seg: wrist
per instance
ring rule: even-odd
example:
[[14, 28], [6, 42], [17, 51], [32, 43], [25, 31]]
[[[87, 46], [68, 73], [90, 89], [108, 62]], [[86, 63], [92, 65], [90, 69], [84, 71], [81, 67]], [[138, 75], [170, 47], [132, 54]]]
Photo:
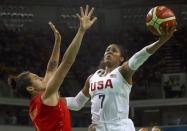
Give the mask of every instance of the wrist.
[[83, 33], [83, 35], [86, 31], [86, 30], [80, 27], [79, 26], [78, 32]]
[[160, 37], [158, 41], [159, 43], [163, 44], [169, 40], [163, 37]]
[[61, 41], [61, 37], [57, 37], [59, 38], [55, 38], [56, 43], [57, 42]]

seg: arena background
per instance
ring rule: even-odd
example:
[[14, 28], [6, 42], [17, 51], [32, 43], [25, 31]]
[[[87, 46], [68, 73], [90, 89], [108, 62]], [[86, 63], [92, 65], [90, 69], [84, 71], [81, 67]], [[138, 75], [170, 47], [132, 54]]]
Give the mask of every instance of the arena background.
[[[7, 85], [7, 79], [10, 74], [14, 75], [24, 70], [29, 70], [42, 76], [44, 73], [53, 45], [54, 37], [47, 23], [50, 19], [59, 30], [62, 36], [62, 44], [61, 53], [62, 55], [74, 36], [76, 32], [79, 23], [75, 14], [79, 11], [79, 7], [88, 4], [95, 7], [95, 14], [98, 18], [96, 24], [89, 30], [85, 36], [79, 53], [75, 62], [63, 84], [60, 91], [63, 96], [75, 96], [81, 89], [88, 75], [96, 70], [105, 48], [107, 45], [113, 42], [123, 44], [128, 57], [146, 45], [158, 39], [148, 31], [145, 25], [145, 17], [148, 11], [153, 7], [157, 5], [165, 5], [171, 8], [176, 14], [178, 24], [177, 31], [172, 39], [165, 45], [141, 67], [135, 75], [134, 80], [135, 82], [131, 92], [130, 111], [129, 116], [134, 121], [136, 128], [157, 126], [161, 127], [163, 131], [187, 131], [187, 78], [186, 74], [187, 70], [187, 47], [187, 0], [133, 0], [129, 1], [125, 0], [29, 0], [1, 0], [0, 3], [0, 131], [33, 131], [32, 125], [28, 115], [28, 100], [24, 99], [18, 98], [12, 89]], [[77, 112], [71, 112], [72, 120], [72, 125], [75, 131], [86, 131], [91, 121], [90, 108], [90, 103], [87, 103], [86, 107]]]

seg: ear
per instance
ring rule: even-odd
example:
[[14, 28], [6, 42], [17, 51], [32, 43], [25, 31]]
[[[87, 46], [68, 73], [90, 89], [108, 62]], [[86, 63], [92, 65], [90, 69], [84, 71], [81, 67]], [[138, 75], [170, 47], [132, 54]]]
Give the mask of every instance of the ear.
[[124, 57], [120, 57], [120, 61], [123, 62], [124, 62], [125, 58], [124, 60]]
[[26, 90], [30, 92], [31, 92], [35, 89], [31, 86], [28, 86], [27, 88], [26, 86]]

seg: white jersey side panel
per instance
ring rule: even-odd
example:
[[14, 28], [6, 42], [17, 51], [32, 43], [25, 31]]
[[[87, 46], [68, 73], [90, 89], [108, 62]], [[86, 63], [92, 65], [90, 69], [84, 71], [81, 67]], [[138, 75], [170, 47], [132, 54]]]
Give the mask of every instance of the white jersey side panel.
[[100, 76], [99, 71], [96, 71], [92, 77], [90, 79], [90, 84], [89, 93], [91, 97], [91, 107], [92, 119], [92, 123], [109, 123], [116, 120], [122, 119], [126, 119], [128, 118], [129, 106], [129, 95], [131, 88], [131, 87], [123, 77], [119, 71], [119, 67], [118, 67], [111, 72], [105, 76]]

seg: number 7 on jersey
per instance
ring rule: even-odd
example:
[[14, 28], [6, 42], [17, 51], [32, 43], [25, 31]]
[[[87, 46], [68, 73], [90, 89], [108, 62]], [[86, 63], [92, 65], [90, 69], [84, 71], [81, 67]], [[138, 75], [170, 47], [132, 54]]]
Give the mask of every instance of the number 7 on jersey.
[[99, 97], [100, 100], [101, 98], [101, 110], [103, 108], [103, 104], [105, 97], [105, 95], [104, 94], [100, 94]]

